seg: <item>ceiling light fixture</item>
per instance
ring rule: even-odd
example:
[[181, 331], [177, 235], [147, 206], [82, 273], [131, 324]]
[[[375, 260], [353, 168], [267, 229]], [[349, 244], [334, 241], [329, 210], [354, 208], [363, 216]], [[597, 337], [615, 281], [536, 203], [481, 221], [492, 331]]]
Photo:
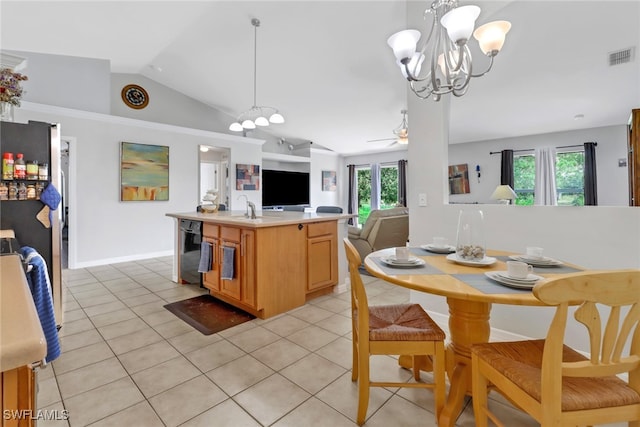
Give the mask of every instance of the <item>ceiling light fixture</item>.
[[407, 110], [401, 110], [403, 117], [402, 121], [398, 128], [394, 129], [393, 133], [399, 138], [395, 141], [399, 144], [405, 145], [409, 143], [408, 136]]
[[[474, 33], [475, 21], [480, 13], [480, 7], [473, 5], [458, 7], [458, 0], [435, 0], [425, 12], [424, 17], [427, 22], [427, 14], [432, 16], [429, 32], [423, 47], [418, 52], [417, 44], [421, 36], [420, 32], [412, 29], [400, 31], [388, 38], [387, 43], [392, 49], [402, 73], [409, 82], [412, 91], [422, 100], [431, 97], [438, 102], [443, 94], [452, 93], [457, 97], [466, 94], [471, 77], [480, 77], [489, 72], [493, 64], [493, 59], [500, 51], [504, 43], [506, 34], [512, 26], [508, 21], [494, 21], [477, 28]], [[490, 60], [488, 67], [484, 72], [477, 74], [472, 73], [472, 57], [467, 43], [472, 33], [477, 40], [482, 51]], [[431, 56], [429, 72], [421, 78], [420, 73], [428, 49]], [[424, 81], [424, 85], [416, 84]]]
[[231, 124], [228, 130], [239, 132], [245, 130], [251, 130], [256, 128], [256, 126], [269, 126], [270, 123], [279, 124], [284, 123], [283, 117], [276, 108], [268, 106], [260, 106], [256, 105], [257, 56], [257, 29], [260, 25], [260, 19], [252, 18], [251, 23], [254, 27], [254, 69], [253, 92], [253, 105], [250, 109], [245, 111], [238, 116], [237, 121]]

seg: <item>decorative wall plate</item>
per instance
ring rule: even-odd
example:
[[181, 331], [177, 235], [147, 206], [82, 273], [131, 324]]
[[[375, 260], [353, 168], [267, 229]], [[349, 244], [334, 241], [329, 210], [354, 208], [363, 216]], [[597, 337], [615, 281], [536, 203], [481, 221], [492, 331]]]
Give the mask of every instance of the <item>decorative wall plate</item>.
[[124, 86], [121, 92], [121, 96], [124, 103], [131, 108], [136, 109], [142, 109], [146, 107], [149, 102], [149, 98], [148, 94], [145, 89], [138, 85], [132, 84]]

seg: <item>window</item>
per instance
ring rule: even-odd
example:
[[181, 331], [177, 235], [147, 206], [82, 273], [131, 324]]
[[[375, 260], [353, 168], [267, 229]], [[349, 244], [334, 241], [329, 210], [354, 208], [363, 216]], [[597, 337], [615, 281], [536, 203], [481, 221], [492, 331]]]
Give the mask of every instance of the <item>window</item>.
[[[584, 151], [577, 151], [575, 152], [564, 152], [556, 154], [556, 189], [558, 205], [571, 206], [584, 206]], [[535, 155], [529, 155], [514, 156], [514, 189], [517, 195], [515, 204], [520, 205], [534, 205], [535, 177]]]
[[[398, 199], [398, 169], [397, 165], [381, 165], [381, 192], [380, 209], [388, 209], [396, 206]], [[358, 210], [358, 224], [364, 224], [370, 213], [371, 209], [371, 169], [368, 167], [357, 168]]]

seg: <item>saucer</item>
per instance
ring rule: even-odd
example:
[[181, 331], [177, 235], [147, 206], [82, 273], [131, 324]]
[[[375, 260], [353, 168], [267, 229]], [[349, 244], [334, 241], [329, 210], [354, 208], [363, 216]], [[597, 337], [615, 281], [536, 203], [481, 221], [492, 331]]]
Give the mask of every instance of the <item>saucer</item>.
[[407, 260], [398, 260], [393, 256], [385, 257], [380, 260], [385, 264], [394, 267], [401, 267], [405, 268], [418, 267], [424, 265], [425, 261], [419, 258], [411, 257]]
[[538, 259], [529, 258], [525, 255], [510, 255], [509, 258], [513, 260], [524, 262], [533, 266], [542, 267], [549, 267], [560, 266], [564, 264], [560, 261], [546, 257], [542, 257]]
[[430, 252], [442, 254], [448, 254], [456, 251], [455, 246], [449, 245], [440, 246], [436, 246], [432, 244], [427, 244], [425, 245], [420, 245], [420, 248]]
[[515, 281], [511, 279], [508, 279], [500, 275], [499, 272], [491, 271], [484, 273], [487, 277], [499, 283], [509, 287], [518, 289], [527, 290], [531, 290], [540, 279], [541, 281], [543, 277], [535, 276], [540, 278], [536, 281], [530, 282], [525, 282]]
[[475, 267], [484, 267], [492, 265], [496, 262], [496, 258], [492, 257], [485, 257], [480, 260], [467, 260], [459, 257], [454, 253], [447, 255], [446, 259], [462, 265], [470, 266]]
[[525, 278], [518, 278], [510, 276], [509, 275], [507, 271], [496, 271], [495, 273], [504, 279], [509, 280], [516, 282], [527, 283], [537, 282], [537, 281], [542, 279], [541, 277], [533, 274], [527, 274], [529, 275]]

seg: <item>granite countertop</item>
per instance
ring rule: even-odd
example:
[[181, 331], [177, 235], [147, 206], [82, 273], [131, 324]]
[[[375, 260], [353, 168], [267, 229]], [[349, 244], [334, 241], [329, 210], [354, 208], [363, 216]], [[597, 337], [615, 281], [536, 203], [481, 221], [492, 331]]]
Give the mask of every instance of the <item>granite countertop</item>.
[[232, 225], [253, 228], [269, 227], [294, 224], [316, 222], [326, 220], [336, 220], [347, 219], [356, 215], [351, 214], [319, 213], [309, 213], [286, 211], [256, 211], [257, 218], [253, 219], [245, 217], [245, 211], [223, 211], [214, 213], [191, 212], [175, 213], [167, 213], [166, 216], [180, 219], [184, 219], [221, 224]]
[[42, 360], [46, 356], [47, 346], [44, 334], [23, 269], [19, 254], [0, 255], [0, 372], [2, 372]]

